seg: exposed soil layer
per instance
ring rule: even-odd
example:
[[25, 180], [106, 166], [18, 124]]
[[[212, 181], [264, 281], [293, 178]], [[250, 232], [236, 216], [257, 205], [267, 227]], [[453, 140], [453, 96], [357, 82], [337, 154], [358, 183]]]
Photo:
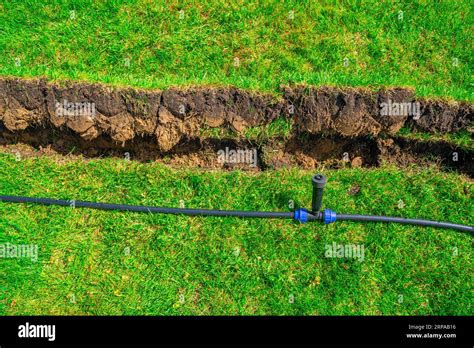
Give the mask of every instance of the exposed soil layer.
[[[458, 147], [450, 143], [414, 140], [400, 137], [387, 138], [324, 136], [305, 133], [285, 139], [275, 138], [257, 142], [239, 139], [188, 138], [184, 139], [170, 150], [164, 152], [157, 144], [154, 138], [149, 136], [137, 138], [118, 144], [108, 135], [103, 135], [93, 140], [85, 140], [76, 133], [69, 130], [61, 131], [39, 127], [13, 132], [1, 127], [0, 150], [24, 157], [50, 156], [96, 158], [112, 157], [143, 162], [157, 161], [177, 167], [188, 166], [210, 169], [239, 169], [253, 171], [297, 167], [307, 169], [312, 169], [322, 165], [332, 168], [355, 167], [375, 167], [384, 162], [395, 164], [402, 167], [413, 164], [422, 165], [437, 164], [441, 169], [458, 171], [474, 178], [474, 150]], [[242, 157], [234, 163], [231, 156], [223, 158], [218, 154], [235, 150], [246, 151], [251, 157]]]
[[[234, 88], [201, 88], [179, 89], [173, 88], [163, 91], [151, 91], [126, 88], [113, 88], [102, 85], [72, 82], [50, 83], [42, 79], [30, 80], [6, 78], [0, 80], [0, 121], [9, 131], [18, 131], [34, 126], [51, 127], [71, 130], [86, 140], [92, 140], [104, 135], [110, 136], [118, 145], [138, 137], [153, 136], [162, 151], [168, 151], [185, 137], [198, 137], [201, 127], [222, 127], [241, 132], [247, 127], [264, 126], [280, 115], [291, 119], [296, 126], [294, 131], [315, 134], [320, 133], [352, 137], [396, 133], [405, 123], [427, 132], [455, 132], [473, 123], [474, 105], [464, 102], [449, 102], [437, 100], [415, 100], [412, 90], [397, 88], [374, 92], [362, 89], [349, 88], [292, 86], [281, 87], [282, 97], [254, 93]], [[401, 111], [398, 116], [382, 115], [382, 103], [412, 103], [416, 101], [420, 104], [419, 117], [412, 117]], [[70, 111], [71, 104], [88, 103], [93, 113]]]
[[[43, 79], [28, 80], [3, 77], [0, 81], [0, 145], [25, 143], [43, 151], [47, 149], [61, 154], [76, 153], [87, 157], [124, 156], [127, 152], [132, 158], [143, 161], [153, 160], [212, 168], [240, 167], [249, 168], [248, 164], [223, 163], [218, 161], [217, 151], [225, 149], [255, 149], [258, 155], [258, 166], [252, 170], [293, 166], [312, 168], [321, 163], [333, 166], [373, 166], [385, 161], [401, 164], [422, 162], [426, 160], [473, 175], [472, 152], [446, 143], [423, 142], [395, 137], [395, 133], [404, 125], [426, 132], [456, 132], [473, 124], [474, 105], [466, 102], [450, 102], [439, 100], [416, 99], [412, 90], [399, 88], [387, 89], [376, 92], [363, 89], [326, 87], [282, 86], [280, 97], [230, 88], [208, 88], [170, 89], [163, 91], [152, 91], [73, 82], [51, 83]], [[247, 127], [266, 126], [278, 117], [289, 118], [294, 126], [288, 139], [267, 139], [255, 144], [238, 137]], [[419, 113], [416, 118], [412, 115], [390, 116], [381, 111], [383, 103], [419, 103]], [[216, 128], [233, 129], [238, 136], [234, 139], [201, 139], [202, 128]]]

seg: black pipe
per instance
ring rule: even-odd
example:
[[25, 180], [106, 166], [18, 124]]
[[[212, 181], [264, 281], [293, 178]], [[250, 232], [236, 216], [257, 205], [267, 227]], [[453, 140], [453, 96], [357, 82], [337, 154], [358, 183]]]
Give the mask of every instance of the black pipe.
[[312, 181], [313, 188], [312, 199], [312, 210], [311, 208], [312, 213], [315, 213], [320, 211], [322, 206], [322, 201], [324, 188], [326, 183], [326, 178], [325, 176], [321, 174], [316, 174], [318, 175], [313, 176]]
[[338, 214], [337, 215], [337, 220], [348, 221], [363, 221], [378, 222], [397, 223], [414, 225], [434, 227], [443, 228], [448, 228], [455, 229], [461, 231], [467, 232], [474, 233], [474, 227], [469, 226], [445, 222], [439, 222], [435, 221], [418, 219], [414, 219], [395, 217], [365, 215]]
[[104, 210], [108, 210], [155, 213], [172, 214], [179, 214], [191, 216], [210, 216], [233, 217], [275, 218], [293, 218], [295, 212], [268, 212], [248, 211], [226, 210], [191, 209], [183, 208], [152, 207], [150, 206], [139, 206], [119, 204], [100, 203], [84, 201], [66, 200], [58, 200], [46, 198], [39, 198], [15, 196], [0, 196], [0, 201], [18, 203], [30, 203], [46, 205], [50, 205], [67, 206], [77, 208], [88, 208]]
[[396, 223], [445, 228], [449, 228], [474, 234], [474, 227], [450, 223], [416, 219], [410, 219], [395, 217], [364, 215], [338, 214], [328, 209], [323, 212], [309, 212], [304, 209], [299, 209], [292, 212], [269, 212], [247, 211], [196, 209], [139, 206], [119, 204], [99, 203], [85, 201], [67, 200], [58, 200], [46, 198], [40, 198], [16, 196], [0, 196], [0, 202], [27, 203], [32, 203], [36, 204], [66, 206], [77, 208], [90, 208], [94, 209], [138, 212], [172, 214], [178, 214], [192, 216], [210, 216], [233, 217], [266, 218], [291, 218], [301, 222], [312, 221], [322, 221], [327, 224], [337, 220], [344, 221], [359, 221], [382, 222]]

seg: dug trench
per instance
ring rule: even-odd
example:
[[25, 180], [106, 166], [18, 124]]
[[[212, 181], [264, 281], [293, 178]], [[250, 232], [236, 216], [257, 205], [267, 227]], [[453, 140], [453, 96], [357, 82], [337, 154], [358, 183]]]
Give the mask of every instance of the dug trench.
[[[415, 140], [396, 135], [400, 128], [405, 127], [427, 133], [452, 133], [472, 128], [474, 109], [473, 103], [416, 98], [412, 90], [396, 88], [374, 91], [357, 88], [282, 86], [278, 94], [265, 94], [230, 88], [173, 88], [163, 91], [155, 91], [72, 82], [51, 83], [43, 79], [28, 80], [3, 77], [0, 81], [0, 145], [5, 151], [27, 156], [50, 155], [67, 157], [80, 155], [87, 158], [116, 157], [142, 161], [160, 161], [171, 165], [226, 169], [261, 170], [296, 166], [307, 169], [322, 165], [334, 168], [349, 166], [356, 167], [372, 167], [387, 162], [403, 166], [413, 164], [422, 165], [434, 163], [444, 169], [458, 171], [474, 177], [472, 148], [460, 147], [446, 141]], [[417, 116], [408, 114], [383, 114], [380, 107], [384, 104], [418, 105]], [[247, 136], [249, 129], [265, 129], [279, 119], [284, 119], [291, 127], [285, 132], [263, 133], [254, 138]], [[224, 131], [225, 136], [204, 135], [203, 129]], [[247, 151], [251, 157], [235, 157], [234, 150]]]

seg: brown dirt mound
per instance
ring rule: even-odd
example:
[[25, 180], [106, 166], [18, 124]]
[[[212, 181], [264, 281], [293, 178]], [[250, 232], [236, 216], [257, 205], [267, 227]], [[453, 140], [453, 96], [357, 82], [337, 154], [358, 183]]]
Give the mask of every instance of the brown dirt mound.
[[[249, 127], [266, 125], [280, 115], [292, 119], [296, 126], [295, 133], [324, 134], [349, 137], [374, 136], [381, 134], [394, 134], [405, 124], [430, 132], [455, 132], [473, 123], [474, 105], [464, 102], [448, 102], [436, 100], [417, 100], [420, 104], [420, 117], [416, 120], [408, 116], [382, 116], [380, 110], [381, 103], [388, 100], [406, 103], [416, 101], [413, 92], [408, 89], [395, 88], [373, 92], [364, 89], [327, 87], [287, 86], [281, 87], [282, 96], [278, 99], [270, 95], [254, 93], [234, 88], [199, 88], [179, 89], [173, 88], [163, 91], [152, 91], [127, 88], [114, 88], [103, 85], [71, 82], [51, 83], [43, 79], [28, 80], [3, 77], [0, 81], [0, 123], [7, 131], [16, 132], [32, 128], [54, 129], [60, 131], [69, 130], [77, 134], [84, 140], [89, 141], [108, 135], [118, 146], [139, 137], [153, 137], [159, 149], [166, 153], [185, 139], [198, 137], [201, 127], [220, 127], [232, 129], [238, 133]], [[65, 116], [58, 112], [64, 103], [89, 103], [94, 105], [94, 114], [69, 115]]]
[[[346, 166], [359, 167], [376, 166], [383, 162], [391, 162], [400, 165], [429, 162], [473, 176], [473, 152], [447, 143], [409, 140], [393, 135], [404, 125], [427, 132], [454, 132], [472, 125], [474, 105], [464, 102], [450, 102], [438, 100], [416, 100], [412, 90], [396, 88], [374, 92], [363, 89], [326, 87], [281, 86], [281, 97], [229, 88], [197, 88], [181, 89], [173, 88], [163, 91], [152, 91], [127, 88], [114, 88], [102, 85], [70, 82], [50, 83], [42, 79], [30, 79], [0, 78], [0, 144], [8, 151], [14, 146], [26, 143], [35, 150], [25, 152], [40, 154], [73, 154], [87, 157], [122, 156], [127, 153], [132, 159], [143, 161], [156, 160], [178, 166], [189, 165], [208, 168], [257, 170], [297, 166], [310, 169], [322, 164], [337, 168]], [[239, 136], [247, 127], [264, 126], [281, 116], [291, 120], [294, 126], [291, 134], [284, 138], [280, 136], [253, 142]], [[234, 149], [254, 149], [258, 155], [258, 167], [253, 167], [240, 163], [221, 163], [215, 153], [227, 147]], [[419, 102], [419, 117], [382, 115], [380, 105], [389, 102], [394, 103]], [[201, 138], [203, 128], [232, 129], [238, 136], [228, 139]], [[69, 113], [68, 104], [94, 106], [85, 112]]]

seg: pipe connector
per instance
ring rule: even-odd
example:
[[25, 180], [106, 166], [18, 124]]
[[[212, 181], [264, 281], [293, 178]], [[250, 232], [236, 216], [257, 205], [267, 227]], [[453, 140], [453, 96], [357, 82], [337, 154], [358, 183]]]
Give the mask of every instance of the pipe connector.
[[325, 209], [324, 212], [323, 216], [323, 220], [324, 224], [329, 224], [334, 222], [337, 220], [337, 216], [336, 212], [329, 209]]
[[301, 208], [294, 211], [294, 217], [293, 215], [294, 220], [298, 221], [302, 223], [306, 223], [308, 220], [308, 210], [303, 208]]

